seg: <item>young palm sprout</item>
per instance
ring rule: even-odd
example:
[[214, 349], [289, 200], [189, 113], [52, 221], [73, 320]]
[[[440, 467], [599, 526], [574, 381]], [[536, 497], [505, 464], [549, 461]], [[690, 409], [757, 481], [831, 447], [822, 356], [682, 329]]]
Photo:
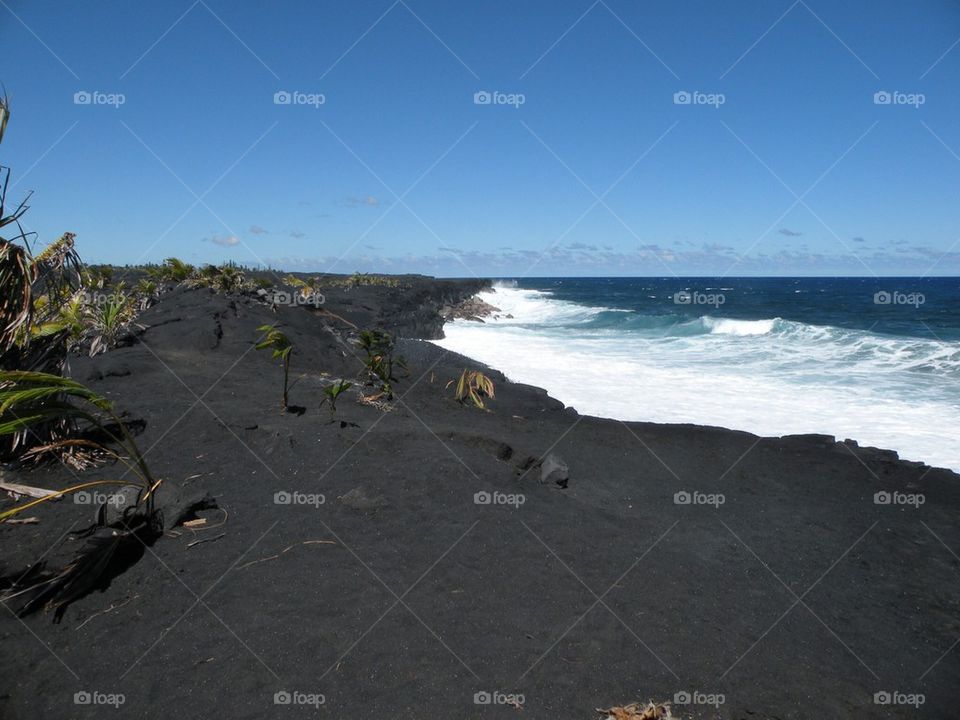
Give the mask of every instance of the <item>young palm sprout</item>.
[[483, 397], [491, 399], [495, 398], [495, 390], [493, 381], [481, 372], [476, 370], [470, 371], [464, 369], [458, 381], [451, 380], [447, 384], [446, 388], [456, 382], [455, 399], [461, 403], [465, 403], [469, 399], [477, 408], [485, 409]]
[[293, 346], [287, 337], [273, 325], [264, 325], [259, 327], [258, 331], [265, 334], [264, 338], [255, 345], [256, 350], [273, 349], [273, 358], [281, 359], [284, 372], [282, 400], [282, 410], [288, 410], [288, 385], [290, 358]]
[[352, 383], [340, 378], [337, 382], [324, 387], [323, 391], [325, 398], [320, 402], [321, 407], [325, 403], [329, 402], [331, 421], [336, 411], [336, 402], [338, 397], [352, 386]]

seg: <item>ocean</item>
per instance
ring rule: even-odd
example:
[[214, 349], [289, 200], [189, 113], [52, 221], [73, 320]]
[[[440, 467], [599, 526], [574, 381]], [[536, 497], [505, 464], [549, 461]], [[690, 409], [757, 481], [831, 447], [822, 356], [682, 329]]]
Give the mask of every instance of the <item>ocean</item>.
[[554, 397], [584, 414], [625, 420], [722, 426], [768, 436], [803, 433], [824, 433], [899, 452], [903, 458], [960, 471], [960, 278], [542, 278], [499, 281], [481, 297], [502, 311], [485, 322], [455, 321], [445, 325], [446, 337], [437, 344], [499, 369], [511, 380], [543, 387]]

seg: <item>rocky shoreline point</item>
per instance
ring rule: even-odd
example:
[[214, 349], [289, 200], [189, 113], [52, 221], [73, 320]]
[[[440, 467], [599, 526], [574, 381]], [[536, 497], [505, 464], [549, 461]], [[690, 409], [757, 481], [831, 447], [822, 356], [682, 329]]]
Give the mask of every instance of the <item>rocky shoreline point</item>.
[[478, 296], [474, 295], [453, 306], [448, 305], [441, 308], [440, 313], [445, 322], [459, 319], [484, 323], [484, 319], [492, 316], [496, 318], [500, 317], [510, 319], [514, 317], [510, 314], [503, 314], [501, 309], [485, 301]]

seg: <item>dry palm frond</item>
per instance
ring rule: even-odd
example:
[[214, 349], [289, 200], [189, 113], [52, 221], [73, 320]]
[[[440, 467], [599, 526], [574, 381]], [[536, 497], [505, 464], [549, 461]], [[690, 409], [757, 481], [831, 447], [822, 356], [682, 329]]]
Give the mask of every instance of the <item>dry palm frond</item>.
[[0, 97], [0, 143], [2, 141], [10, 114], [9, 107], [9, 100], [4, 90], [2, 97]]
[[29, 324], [31, 317], [31, 307], [33, 275], [29, 254], [26, 248], [9, 241], [0, 239], [0, 287], [4, 288], [0, 301], [0, 349], [5, 351], [13, 346], [20, 334], [21, 328]]

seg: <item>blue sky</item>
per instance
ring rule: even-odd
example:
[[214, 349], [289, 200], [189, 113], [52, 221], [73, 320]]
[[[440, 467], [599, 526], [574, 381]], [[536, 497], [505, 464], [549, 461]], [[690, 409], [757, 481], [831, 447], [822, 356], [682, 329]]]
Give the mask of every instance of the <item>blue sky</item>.
[[619, 0], [534, 0], [463, 3], [435, 0], [355, 0], [349, 3], [186, 0], [159, 3], [0, 1], [1, 76], [13, 111], [0, 159], [14, 170], [11, 198], [34, 189], [27, 225], [45, 242], [71, 230], [86, 261], [121, 263], [156, 261], [174, 255], [197, 263], [229, 260], [309, 271], [407, 271], [459, 276], [629, 275], [960, 274], [960, 3], [946, 0], [835, 2], [824, 0], [653, 1]]

